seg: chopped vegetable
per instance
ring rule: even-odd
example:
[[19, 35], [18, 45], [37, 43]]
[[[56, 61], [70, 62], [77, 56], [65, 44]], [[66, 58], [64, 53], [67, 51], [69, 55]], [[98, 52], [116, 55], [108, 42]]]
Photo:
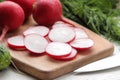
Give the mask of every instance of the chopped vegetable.
[[48, 35], [48, 37], [49, 37], [51, 41], [65, 42], [70, 42], [75, 38], [75, 34], [74, 30], [73, 30], [70, 28], [64, 27], [60, 27], [62, 28], [53, 28]]
[[24, 37], [21, 35], [17, 35], [19, 36], [14, 36], [7, 39], [8, 46], [13, 49], [18, 50], [25, 50], [26, 49], [24, 43]]
[[92, 39], [86, 38], [80, 38], [82, 39], [79, 38], [77, 39], [76, 39], [69, 44], [72, 46], [72, 47], [77, 49], [78, 50], [86, 50], [90, 48], [94, 45], [94, 41]]
[[35, 26], [31, 27], [24, 31], [23, 34], [25, 36], [29, 34], [33, 34], [32, 33], [41, 35], [42, 36], [47, 36], [47, 35], [49, 32], [49, 28], [48, 28], [44, 26]]
[[51, 42], [51, 44], [50, 42], [46, 48], [46, 53], [51, 56], [56, 57], [64, 57], [70, 55], [70, 54], [72, 50], [72, 48], [69, 44], [60, 42]]
[[36, 34], [30, 34], [26, 36], [25, 37], [24, 42], [26, 49], [33, 53], [38, 54], [44, 53], [46, 48], [48, 44], [48, 42], [45, 38], [40, 35]]
[[71, 53], [70, 54], [70, 55], [63, 57], [53, 57], [54, 59], [61, 60], [70, 60], [74, 59], [77, 55], [77, 50], [73, 48]]

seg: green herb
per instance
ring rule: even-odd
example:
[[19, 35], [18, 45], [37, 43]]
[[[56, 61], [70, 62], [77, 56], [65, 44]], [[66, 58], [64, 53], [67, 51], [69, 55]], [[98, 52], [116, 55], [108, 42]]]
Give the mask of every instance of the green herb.
[[5, 0], [0, 0], [0, 2], [1, 2]]
[[111, 40], [118, 41], [120, 40], [120, 16], [119, 18], [120, 14], [120, 9], [118, 9], [116, 5], [117, 5], [118, 1], [119, 0], [61, 0], [61, 1], [63, 8], [63, 12], [64, 16], [65, 16], [70, 19], [72, 19], [72, 20], [77, 22], [88, 28], [97, 33], [101, 35], [101, 34], [105, 36], [106, 37]]
[[0, 70], [2, 70], [8, 67], [11, 62], [11, 57], [9, 52], [6, 47], [1, 44], [0, 45]]

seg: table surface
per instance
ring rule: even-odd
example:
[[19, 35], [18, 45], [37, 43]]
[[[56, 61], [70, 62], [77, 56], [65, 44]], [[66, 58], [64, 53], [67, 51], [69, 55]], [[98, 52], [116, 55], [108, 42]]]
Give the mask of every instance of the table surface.
[[[114, 67], [114, 68], [103, 70], [91, 72], [81, 73], [72, 72], [62, 76], [55, 79], [53, 80], [120, 80], [120, 67]], [[22, 72], [16, 71], [16, 69], [15, 69], [11, 66], [6, 69], [2, 71], [0, 71], [0, 80], [39, 80], [27, 74]], [[115, 44], [115, 49], [114, 54], [117, 55], [115, 54], [119, 55], [120, 53], [119, 54], [120, 50], [120, 46]]]

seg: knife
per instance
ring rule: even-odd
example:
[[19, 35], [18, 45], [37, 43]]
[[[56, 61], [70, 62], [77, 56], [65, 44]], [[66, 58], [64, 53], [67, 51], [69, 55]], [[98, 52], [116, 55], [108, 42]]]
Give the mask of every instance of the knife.
[[111, 56], [97, 61], [89, 64], [74, 71], [75, 72], [84, 73], [82, 72], [87, 72], [96, 71], [108, 69], [120, 66], [119, 59], [120, 61], [120, 54], [116, 54], [116, 55]]

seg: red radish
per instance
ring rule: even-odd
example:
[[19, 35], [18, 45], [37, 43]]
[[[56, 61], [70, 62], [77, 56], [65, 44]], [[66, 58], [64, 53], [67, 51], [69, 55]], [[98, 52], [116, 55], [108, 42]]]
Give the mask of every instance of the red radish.
[[51, 41], [65, 42], [71, 42], [75, 37], [75, 32], [70, 28], [63, 27], [59, 28], [54, 28], [49, 32], [48, 36]]
[[79, 28], [74, 28], [76, 36], [75, 39], [82, 38], [88, 38], [88, 35], [87, 34], [83, 29]]
[[33, 4], [34, 4], [36, 0], [5, 0], [8, 1], [12, 1], [18, 4], [23, 8], [25, 15], [26, 20], [28, 17], [29, 19], [29, 17], [32, 13], [33, 8]]
[[21, 35], [17, 35], [19, 36], [14, 36], [7, 39], [7, 43], [10, 48], [17, 50], [24, 50], [25, 48], [24, 41], [24, 37]]
[[9, 31], [10, 31], [18, 29], [22, 24], [24, 20], [24, 12], [22, 8], [17, 4], [13, 2], [9, 1], [4, 1], [0, 3], [0, 28], [2, 29], [2, 33], [0, 37], [0, 41], [2, 41], [2, 40], [6, 34], [8, 30]]
[[94, 45], [94, 41], [92, 39], [86, 38], [80, 38], [82, 39], [78, 38], [80, 39], [76, 39], [72, 42], [69, 44], [74, 48], [75, 48], [79, 50], [85, 50], [90, 48]]
[[64, 57], [70, 55], [70, 54], [72, 50], [72, 48], [69, 44], [60, 42], [51, 42], [51, 44], [50, 42], [46, 48], [46, 53], [52, 57]]
[[72, 49], [72, 51], [70, 55], [63, 57], [53, 57], [54, 59], [61, 60], [70, 60], [74, 59], [77, 55], [77, 50], [76, 49]]
[[46, 48], [48, 44], [48, 41], [43, 37], [37, 34], [30, 34], [26, 36], [25, 37], [24, 42], [26, 49], [28, 49], [30, 52], [38, 54], [43, 53], [44, 53]]
[[24, 31], [23, 34], [25, 36], [32, 33], [38, 34], [42, 36], [46, 36], [49, 32], [49, 28], [48, 28], [44, 26], [33, 26], [35, 27], [31, 27]]
[[52, 25], [57, 21], [61, 20], [62, 12], [62, 6], [59, 0], [38, 0], [34, 6], [33, 11], [33, 17], [36, 22], [40, 25], [51, 26]]

